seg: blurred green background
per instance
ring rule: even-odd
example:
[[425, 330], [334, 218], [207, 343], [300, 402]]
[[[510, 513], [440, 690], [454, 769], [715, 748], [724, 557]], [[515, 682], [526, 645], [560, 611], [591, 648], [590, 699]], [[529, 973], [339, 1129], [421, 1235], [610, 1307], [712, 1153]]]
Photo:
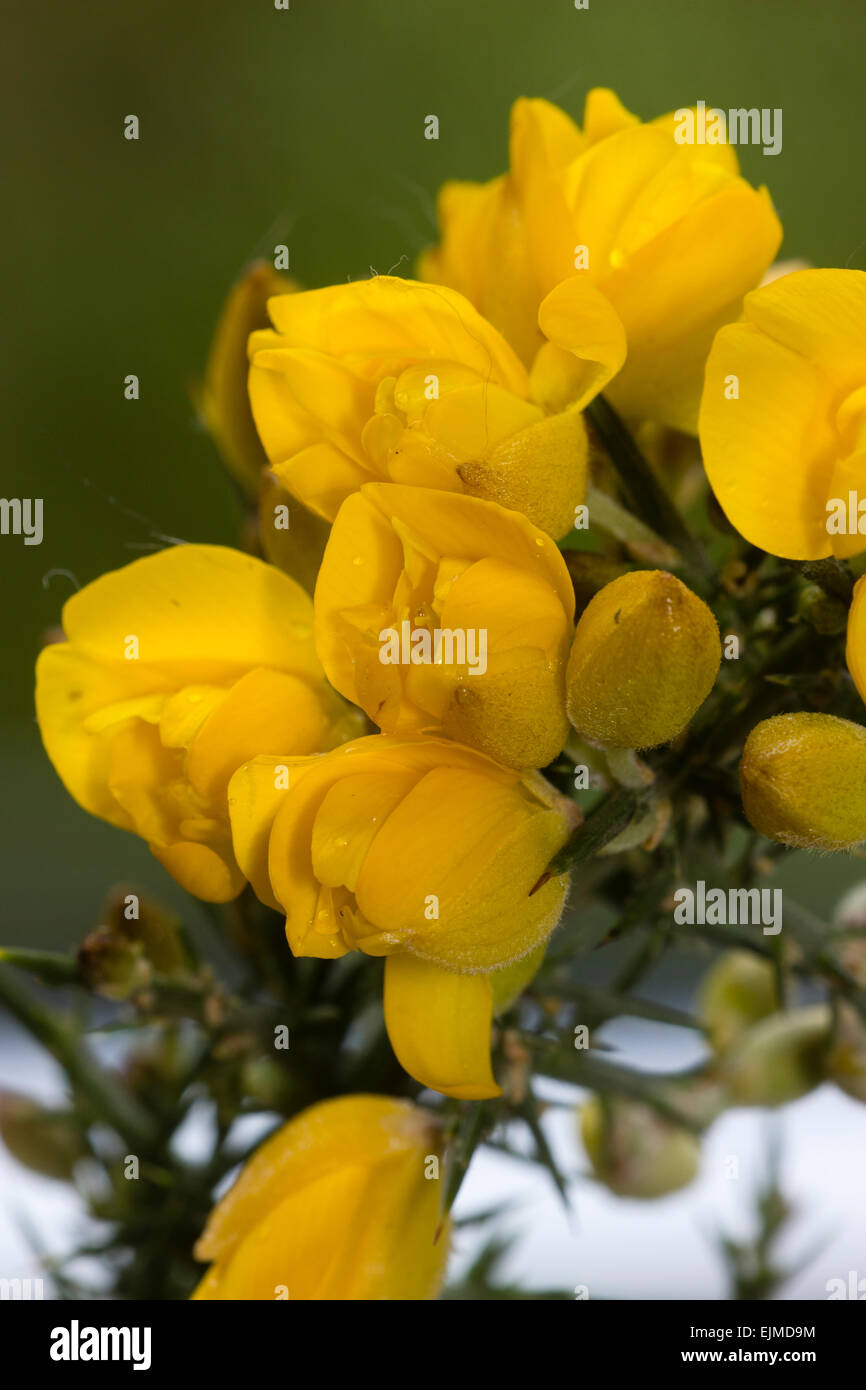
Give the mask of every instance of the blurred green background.
[[[0, 536], [4, 665], [0, 724], [4, 942], [47, 945], [74, 941], [96, 922], [104, 893], [113, 882], [130, 880], [177, 903], [182, 895], [136, 839], [93, 821], [69, 799], [42, 753], [32, 710], [32, 663], [46, 629], [55, 624], [73, 581], [50, 570], [69, 570], [81, 585], [157, 545], [156, 536], [231, 543], [239, 520], [234, 493], [190, 407], [188, 387], [201, 370], [222, 296], [246, 263], [286, 241], [293, 275], [310, 287], [391, 268], [409, 274], [416, 252], [432, 239], [434, 190], [447, 177], [487, 178], [505, 167], [508, 106], [518, 94], [546, 96], [579, 117], [589, 87], [612, 85], [630, 109], [647, 118], [703, 98], [713, 105], [783, 108], [783, 151], [774, 159], [751, 147], [740, 152], [746, 176], [769, 185], [787, 232], [782, 254], [834, 266], [866, 267], [866, 183], [863, 178], [863, 62], [866, 16], [863, 0], [592, 0], [586, 12], [565, 0], [295, 0], [279, 12], [269, 0], [153, 0], [131, 6], [108, 0], [6, 2], [0, 71], [6, 203], [1, 271], [7, 326], [2, 352], [3, 496], [44, 498], [45, 534], [41, 547]], [[824, 912], [841, 889], [864, 874], [855, 860], [793, 863], [787, 873], [803, 899]], [[141, 121], [140, 141], [123, 139], [123, 117], [134, 112]], [[140, 376], [141, 400], [123, 400], [123, 377]], [[424, 139], [424, 117], [433, 112], [441, 120], [438, 143]]]

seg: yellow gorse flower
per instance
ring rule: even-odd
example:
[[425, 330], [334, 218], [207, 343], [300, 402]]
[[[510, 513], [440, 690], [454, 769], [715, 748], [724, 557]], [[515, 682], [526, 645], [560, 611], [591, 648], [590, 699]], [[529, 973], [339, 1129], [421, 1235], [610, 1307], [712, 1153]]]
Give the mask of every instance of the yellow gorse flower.
[[578, 314], [582, 296], [600, 319], [599, 298], [607, 302], [624, 327], [627, 349], [626, 363], [606, 392], [621, 412], [695, 432], [703, 366], [716, 329], [736, 318], [743, 295], [757, 284], [780, 244], [781, 228], [765, 189], [754, 190], [739, 176], [736, 156], [729, 145], [677, 144], [672, 115], [641, 125], [608, 90], [596, 89], [587, 98], [583, 131], [560, 109], [543, 100], [519, 100], [511, 110], [510, 173], [484, 184], [448, 183], [439, 194], [441, 246], [421, 259], [420, 277], [457, 288], [502, 332], [532, 371], [559, 378], [559, 400], [568, 399], [572, 368], [542, 323], [539, 308], [568, 283], [570, 313]]
[[866, 549], [866, 273], [854, 269], [807, 269], [787, 275], [746, 296], [742, 321], [720, 330], [708, 359], [700, 417], [700, 436], [707, 475], [720, 504], [735, 527], [749, 542], [783, 558], [804, 560], [852, 555]]
[[231, 847], [226, 795], [230, 775], [252, 755], [270, 750], [304, 753], [330, 747], [359, 729], [358, 717], [328, 688], [313, 647], [312, 601], [291, 579], [261, 561], [227, 548], [189, 544], [151, 555], [96, 580], [68, 600], [62, 613], [66, 641], [45, 647], [37, 662], [36, 710], [45, 749], [71, 795], [90, 813], [141, 836], [168, 872], [191, 893], [213, 902], [235, 897], [245, 882]]
[[386, 1019], [397, 1056], [416, 1078], [437, 1089], [465, 1096], [497, 1093], [490, 1071], [489, 1050], [493, 994], [489, 974], [525, 956], [546, 940], [559, 920], [567, 890], [567, 876], [554, 877], [532, 892], [549, 862], [568, 837], [571, 820], [563, 801], [537, 773], [522, 775], [448, 739], [370, 736], [316, 758], [255, 758], [232, 777], [229, 804], [237, 860], [261, 900], [285, 913], [287, 938], [294, 955], [336, 958], [353, 949], [386, 957]]
[[211, 1215], [194, 1253], [212, 1265], [192, 1296], [196, 1300], [329, 1301], [423, 1300], [435, 1297], [443, 1280], [449, 1245], [448, 1225], [439, 1233], [441, 1133], [432, 1115], [405, 1101], [363, 1093], [320, 1102], [294, 1117], [259, 1148]]
[[407, 733], [433, 729], [481, 750], [512, 767], [543, 767], [559, 752], [566, 738], [564, 671], [573, 629], [574, 597], [565, 562], [553, 542], [522, 515], [481, 499], [394, 484], [368, 484], [345, 501], [332, 528], [315, 591], [316, 648], [330, 681], [386, 732]]
[[296, 498], [330, 521], [344, 499], [366, 482], [377, 479], [467, 493], [517, 508], [554, 537], [566, 533], [585, 494], [587, 438], [579, 410], [621, 364], [625, 345], [617, 317], [599, 296], [575, 304], [568, 286], [544, 307], [544, 330], [578, 384], [563, 400], [556, 376], [540, 367], [529, 374], [506, 342], [463, 296], [447, 288], [379, 275], [369, 280], [270, 299], [268, 307], [275, 329], [254, 333], [250, 341], [250, 398], [258, 430], [276, 477]]

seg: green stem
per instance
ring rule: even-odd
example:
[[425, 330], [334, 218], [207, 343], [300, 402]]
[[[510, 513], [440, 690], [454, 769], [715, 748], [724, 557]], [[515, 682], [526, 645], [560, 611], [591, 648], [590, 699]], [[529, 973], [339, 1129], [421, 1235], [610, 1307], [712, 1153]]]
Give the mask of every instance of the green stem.
[[157, 1141], [156, 1126], [147, 1112], [117, 1082], [110, 1074], [102, 1069], [74, 1032], [54, 1014], [47, 1011], [38, 1000], [25, 989], [7, 966], [0, 966], [0, 1000], [29, 1032], [48, 1049], [61, 1065], [71, 1081], [90, 1101], [96, 1116], [110, 1124], [133, 1149], [140, 1152], [152, 1150]]
[[0, 949], [0, 961], [29, 972], [43, 984], [56, 985], [80, 983], [80, 976], [77, 959], [73, 956], [56, 952], [10, 947]]
[[632, 503], [641, 519], [658, 535], [675, 547], [689, 566], [704, 580], [712, 579], [714, 571], [703, 549], [658, 479], [617, 412], [603, 396], [599, 395], [587, 407], [587, 413], [605, 449], [621, 477]]

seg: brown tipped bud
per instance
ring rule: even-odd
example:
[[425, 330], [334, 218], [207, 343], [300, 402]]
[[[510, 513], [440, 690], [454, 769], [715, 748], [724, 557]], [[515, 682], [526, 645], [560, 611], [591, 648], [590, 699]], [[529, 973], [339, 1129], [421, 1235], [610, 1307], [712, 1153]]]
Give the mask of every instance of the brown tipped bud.
[[866, 728], [835, 716], [813, 713], [780, 714], [758, 724], [747, 739], [739, 771], [743, 806], [750, 823], [764, 835], [795, 848], [828, 851], [851, 849], [866, 840]]
[[780, 1004], [776, 976], [773, 965], [750, 951], [736, 950], [724, 953], [702, 981], [699, 1000], [699, 1015], [714, 1051], [726, 1052], [748, 1027], [779, 1010]]
[[580, 1128], [582, 1140], [596, 1177], [616, 1195], [644, 1199], [655, 1198], [684, 1187], [695, 1178], [699, 1165], [700, 1149], [697, 1137], [689, 1130], [665, 1118], [650, 1106], [636, 1101], [593, 1097], [580, 1109]]
[[120, 886], [111, 893], [103, 908], [103, 921], [107, 930], [113, 937], [140, 947], [142, 955], [158, 974], [177, 977], [191, 970], [191, 960], [180, 919], [158, 903]]
[[96, 993], [116, 1001], [128, 998], [134, 991], [147, 983], [151, 973], [143, 954], [141, 946], [112, 931], [111, 927], [99, 926], [85, 938], [78, 950], [77, 959], [80, 976], [85, 984]]
[[46, 1109], [26, 1095], [10, 1091], [0, 1092], [0, 1137], [8, 1150], [22, 1165], [45, 1176], [66, 1181], [71, 1177], [75, 1164], [88, 1152], [86, 1142], [72, 1115], [57, 1114]]
[[665, 571], [637, 571], [622, 576], [600, 590], [587, 606], [577, 626], [567, 670], [568, 714], [573, 726], [590, 742], [608, 748], [651, 748], [669, 742], [683, 730], [712, 689], [722, 659], [718, 625], [710, 609], [676, 577]]
[[745, 1031], [724, 1060], [723, 1075], [732, 1102], [741, 1105], [778, 1106], [796, 1099], [812, 1090], [823, 1078], [831, 1025], [831, 1011], [828, 1005], [815, 1005], [767, 1017]]

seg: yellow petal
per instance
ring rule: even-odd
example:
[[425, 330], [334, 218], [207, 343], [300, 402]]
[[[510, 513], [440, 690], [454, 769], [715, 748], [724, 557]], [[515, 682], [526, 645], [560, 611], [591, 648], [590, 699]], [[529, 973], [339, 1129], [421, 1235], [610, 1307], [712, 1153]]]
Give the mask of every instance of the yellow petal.
[[[83, 653], [130, 672], [138, 689], [222, 682], [237, 678], [254, 666], [267, 666], [320, 677], [321, 671], [313, 649], [310, 599], [295, 582], [260, 560], [230, 548], [197, 544], [177, 546], [142, 558], [101, 577], [70, 598], [64, 606], [62, 620], [68, 641]], [[138, 659], [126, 660], [128, 635], [138, 637]]]
[[608, 299], [595, 288], [588, 279], [578, 276], [564, 281], [549, 293], [539, 308], [539, 325], [548, 342], [538, 353], [531, 372], [532, 396], [549, 410], [562, 410], [569, 406], [579, 411], [600, 391], [621, 368], [626, 358], [626, 336], [623, 324]]
[[344, 362], [367, 381], [375, 381], [418, 360], [435, 357], [463, 364], [519, 394], [525, 378], [520, 363], [501, 335], [458, 293], [447, 288], [389, 276], [378, 277], [271, 300], [268, 307], [278, 333], [294, 345]]
[[687, 432], [696, 433], [704, 363], [716, 330], [737, 315], [743, 295], [755, 285], [775, 254], [781, 239], [781, 226], [765, 190], [754, 191], [743, 180], [731, 180], [714, 195], [706, 197], [633, 252], [601, 286], [625, 325], [628, 342], [628, 361], [610, 389], [610, 400], [627, 416], [647, 416]]
[[246, 881], [233, 856], [230, 844], [226, 843], [220, 853], [216, 848], [201, 843], [179, 841], [167, 846], [150, 846], [151, 851], [171, 876], [188, 892], [205, 901], [220, 903], [230, 901], [239, 895]]
[[563, 110], [547, 100], [520, 98], [512, 106], [510, 121], [510, 162], [511, 174], [518, 191], [524, 191], [539, 173], [563, 168], [581, 153], [585, 146], [585, 140], [579, 128]]
[[260, 901], [279, 911], [281, 906], [272, 889], [268, 869], [269, 840], [275, 817], [292, 784], [292, 774], [297, 779], [299, 766], [306, 760], [270, 756], [254, 758], [239, 768], [230, 779], [227, 799], [232, 832], [232, 842], [237, 861]]
[[462, 1100], [477, 1100], [501, 1094], [492, 1074], [490, 1056], [492, 1009], [492, 991], [489, 976], [457, 974], [408, 955], [390, 955], [385, 964], [385, 1020], [391, 1044], [403, 1068], [425, 1087]]
[[621, 130], [639, 123], [637, 118], [627, 110], [613, 91], [607, 88], [593, 88], [588, 93], [585, 102], [583, 121], [583, 133], [587, 144], [593, 144]]
[[862, 699], [866, 702], [866, 578], [861, 578], [856, 584], [848, 618], [846, 660], [849, 670]]
[[346, 1168], [369, 1169], [384, 1161], [422, 1150], [433, 1142], [426, 1129], [424, 1112], [404, 1101], [381, 1096], [360, 1094], [323, 1101], [294, 1117], [258, 1148], [233, 1186], [214, 1209], [195, 1250], [197, 1259], [214, 1260], [225, 1255], [246, 1232], [254, 1228], [281, 1200], [319, 1178]]
[[360, 911], [392, 951], [402, 946], [420, 957], [456, 971], [487, 971], [519, 958], [547, 937], [559, 920], [567, 886], [565, 878], [551, 880], [530, 897], [531, 890], [568, 834], [567, 822], [557, 811], [530, 805], [518, 787], [493, 781], [482, 768], [467, 770], [444, 766], [430, 770], [393, 810], [371, 844], [358, 877], [356, 896]]
[[330, 726], [327, 695], [323, 686], [316, 687], [289, 673], [259, 668], [248, 673], [235, 684], [204, 722], [189, 749], [187, 767], [190, 780], [204, 798], [221, 802], [224, 798], [230, 777], [240, 766], [258, 755], [278, 754], [295, 755], [320, 751], [328, 746]]
[[701, 444], [710, 484], [732, 523], [753, 544], [789, 559], [818, 559], [832, 554], [837, 539], [829, 534], [827, 504], [835, 495], [842, 476], [840, 460], [855, 443], [856, 414], [847, 423], [839, 405], [854, 397], [866, 374], [862, 337], [866, 329], [866, 273], [810, 270], [788, 275], [746, 297], [744, 322], [724, 328], [717, 336], [708, 361], [700, 418]]

